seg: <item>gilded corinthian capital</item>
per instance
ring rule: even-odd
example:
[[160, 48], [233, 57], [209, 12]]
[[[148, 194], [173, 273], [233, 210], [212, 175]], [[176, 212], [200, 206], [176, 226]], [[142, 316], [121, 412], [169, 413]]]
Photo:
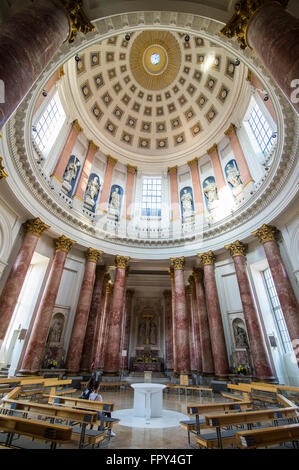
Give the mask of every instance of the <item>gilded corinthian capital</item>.
[[184, 268], [185, 261], [184, 257], [180, 257], [176, 258], [170, 258], [171, 264], [174, 270], [183, 270]]
[[116, 268], [121, 268], [126, 269], [130, 258], [129, 256], [124, 256], [116, 255], [115, 260], [115, 264]]
[[83, 9], [83, 0], [57, 0], [63, 8], [68, 18], [69, 22], [69, 34], [67, 39], [69, 43], [73, 43], [78, 32], [83, 32], [81, 33], [86, 34], [89, 32], [93, 32], [95, 29], [94, 25], [92, 25], [90, 21], [86, 15]]
[[68, 253], [69, 251], [76, 242], [73, 240], [69, 239], [63, 235], [62, 236], [55, 240], [56, 252], [61, 251]]
[[35, 219], [31, 219], [26, 222], [25, 225], [26, 232], [30, 233], [37, 236], [37, 237], [41, 237], [42, 234], [50, 228], [51, 227], [40, 220], [42, 219], [36, 218]]
[[277, 231], [276, 227], [264, 224], [259, 228], [253, 232], [252, 231], [252, 235], [257, 237], [262, 244], [268, 241], [276, 241], [275, 234], [276, 236]]
[[286, 7], [289, 0], [239, 0], [235, 6], [235, 13], [225, 26], [220, 32], [220, 34], [229, 38], [237, 37], [237, 39], [240, 45], [241, 49], [245, 49], [247, 46], [250, 47], [248, 44], [246, 34], [247, 36], [247, 30], [250, 22], [255, 13], [266, 4], [271, 3], [279, 3], [282, 7]]
[[210, 250], [210, 251], [204, 253], [200, 253], [197, 255], [199, 259], [200, 262], [204, 265], [213, 265], [216, 259], [216, 257], [214, 253]]
[[230, 253], [231, 257], [240, 256], [245, 256], [247, 249], [247, 245], [244, 244], [238, 240], [228, 245], [225, 245], [225, 249], [230, 251]]
[[103, 251], [92, 249], [94, 248], [89, 247], [85, 253], [86, 260], [89, 261], [97, 263], [97, 262], [99, 258], [103, 253]]

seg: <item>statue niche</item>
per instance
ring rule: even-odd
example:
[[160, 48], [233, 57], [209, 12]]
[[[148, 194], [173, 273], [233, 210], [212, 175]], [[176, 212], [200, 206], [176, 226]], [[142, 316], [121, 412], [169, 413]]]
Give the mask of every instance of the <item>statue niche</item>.
[[233, 365], [237, 372], [238, 366], [242, 365], [247, 369], [247, 373], [251, 373], [252, 369], [251, 362], [250, 347], [245, 326], [243, 320], [239, 318], [235, 318], [232, 323], [232, 329], [234, 342], [233, 361]]
[[58, 312], [53, 315], [47, 338], [43, 357], [42, 364], [42, 368], [46, 369], [51, 367], [51, 365], [55, 360], [57, 369], [65, 367], [63, 361], [65, 352], [63, 346], [64, 339], [65, 321], [66, 319], [64, 313]]

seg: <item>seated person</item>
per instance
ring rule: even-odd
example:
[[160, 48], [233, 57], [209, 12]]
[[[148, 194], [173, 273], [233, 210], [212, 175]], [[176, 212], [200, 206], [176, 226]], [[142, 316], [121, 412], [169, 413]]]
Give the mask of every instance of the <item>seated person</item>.
[[[96, 381], [92, 387], [91, 392], [89, 395], [88, 401], [89, 400], [94, 401], [98, 401], [102, 402], [103, 401], [102, 397], [98, 392], [100, 388], [100, 384], [97, 382]], [[101, 420], [102, 415], [102, 411], [98, 411], [98, 419]], [[111, 436], [115, 436], [115, 434], [112, 429], [111, 432]], [[97, 428], [100, 429], [100, 426]]]

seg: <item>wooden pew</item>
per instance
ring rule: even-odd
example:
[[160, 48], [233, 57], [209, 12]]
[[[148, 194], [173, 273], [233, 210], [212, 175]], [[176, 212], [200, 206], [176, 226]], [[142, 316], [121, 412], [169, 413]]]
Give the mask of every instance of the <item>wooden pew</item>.
[[247, 400], [242, 401], [244, 402], [229, 402], [207, 404], [191, 405], [187, 406], [187, 413], [192, 419], [184, 421], [180, 421], [180, 425], [183, 429], [187, 430], [188, 442], [189, 446], [191, 446], [190, 437], [191, 433], [196, 435], [200, 434], [201, 429], [208, 427], [206, 423], [205, 419], [200, 419], [199, 415], [213, 414], [211, 413], [235, 411], [251, 409], [251, 402]]
[[77, 389], [70, 387], [66, 387], [66, 385], [71, 385], [73, 380], [69, 379], [58, 380], [56, 379], [46, 379], [44, 383], [44, 396], [54, 395], [67, 394], [72, 394], [78, 391], [77, 390]]
[[128, 386], [128, 382], [121, 381], [119, 382], [100, 382], [100, 389], [109, 388], [119, 388]]
[[296, 424], [291, 424], [280, 426], [237, 432], [236, 435], [236, 441], [238, 448], [243, 449], [254, 449], [260, 447], [270, 446], [288, 442], [293, 442], [297, 449], [299, 448], [299, 423], [294, 423]]
[[[54, 422], [57, 419], [66, 421], [72, 425], [78, 422], [81, 426], [81, 430], [79, 444], [79, 448], [84, 447], [84, 442], [86, 430], [86, 426], [89, 424], [96, 424], [98, 416], [96, 411], [83, 410], [58, 406], [44, 404], [26, 401], [14, 400], [3, 397], [0, 411], [4, 414], [20, 412], [26, 417], [31, 416], [39, 416], [45, 419], [50, 419], [50, 422]], [[103, 437], [99, 430], [98, 434]]]
[[111, 418], [111, 414], [114, 410], [114, 403], [108, 402], [93, 401], [79, 398], [51, 395], [49, 399], [48, 403], [58, 404], [62, 406], [71, 407], [77, 409], [81, 409], [93, 411], [99, 411], [103, 414], [101, 418], [95, 425], [100, 425], [100, 430], [104, 430], [108, 431], [108, 442], [110, 439], [113, 425], [117, 424], [120, 420], [115, 418]]
[[235, 442], [235, 435], [236, 431], [229, 430], [221, 433], [221, 427], [228, 427], [242, 425], [247, 425], [250, 429], [255, 423], [272, 422], [278, 422], [278, 420], [283, 418], [288, 419], [297, 419], [297, 407], [291, 407], [289, 408], [285, 408], [262, 410], [233, 413], [205, 416], [206, 424], [211, 427], [216, 428], [216, 433], [206, 434], [202, 434], [196, 437], [197, 441], [200, 446], [210, 448], [215, 447], [222, 448], [223, 442], [230, 444]]
[[72, 432], [72, 428], [70, 427], [54, 424], [45, 423], [45, 422], [26, 419], [14, 416], [0, 415], [0, 429], [8, 434], [6, 439], [5, 446], [9, 447], [11, 445], [14, 434], [25, 436], [39, 440], [47, 441], [51, 441], [51, 449], [55, 449], [57, 444], [64, 444], [71, 441]]

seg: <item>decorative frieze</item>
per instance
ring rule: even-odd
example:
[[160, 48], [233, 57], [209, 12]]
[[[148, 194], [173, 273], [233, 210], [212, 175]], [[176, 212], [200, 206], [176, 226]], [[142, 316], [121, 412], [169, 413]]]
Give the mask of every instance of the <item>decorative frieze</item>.
[[51, 227], [40, 220], [42, 219], [38, 218], [34, 218], [36, 219], [31, 219], [29, 220], [24, 224], [27, 232], [37, 236], [37, 237], [41, 237], [43, 233], [49, 229]]
[[247, 245], [238, 240], [228, 245], [225, 245], [225, 249], [229, 251], [230, 251], [230, 255], [231, 257], [240, 256], [245, 256], [247, 249]]
[[257, 237], [262, 244], [268, 241], [276, 241], [276, 239], [275, 235], [276, 235], [278, 231], [276, 227], [265, 224], [263, 224], [260, 228], [252, 232], [253, 236]]

